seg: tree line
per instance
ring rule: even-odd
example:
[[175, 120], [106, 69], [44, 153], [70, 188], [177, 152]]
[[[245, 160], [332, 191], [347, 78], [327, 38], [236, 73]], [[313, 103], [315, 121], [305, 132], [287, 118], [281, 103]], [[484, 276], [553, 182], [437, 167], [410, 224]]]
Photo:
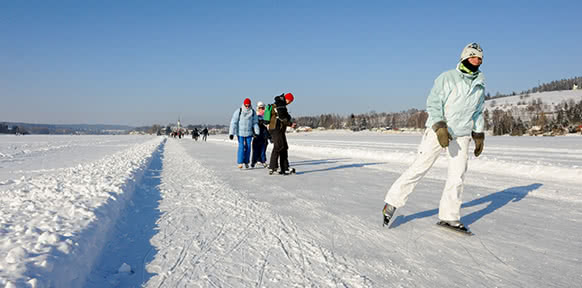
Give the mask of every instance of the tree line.
[[579, 131], [582, 124], [582, 100], [576, 102], [572, 99], [563, 102], [555, 106], [545, 105], [539, 98], [537, 101], [533, 101], [525, 107], [519, 107], [515, 106], [506, 111], [497, 108], [493, 111], [485, 110], [484, 115], [486, 126], [486, 130], [491, 130], [494, 135], [503, 135], [507, 134], [517, 136], [523, 135], [527, 133], [533, 135], [550, 133], [553, 135], [562, 135], [568, 133], [574, 133]]
[[368, 113], [360, 114], [351, 114], [347, 116], [342, 116], [338, 114], [322, 114], [318, 116], [307, 116], [297, 117], [295, 120], [298, 126], [305, 126], [313, 128], [322, 127], [328, 129], [350, 129], [354, 131], [376, 128], [392, 129], [407, 128], [424, 128], [428, 114], [426, 111], [415, 109], [408, 109], [410, 110], [393, 113], [387, 113], [383, 112], [379, 113], [372, 111]]
[[574, 87], [579, 87], [577, 88], [582, 89], [582, 77], [573, 77], [573, 78], [557, 80], [546, 83], [541, 84], [533, 88], [523, 91], [519, 93], [514, 92], [507, 94], [503, 94], [498, 92], [492, 97], [488, 92], [485, 98], [487, 100], [498, 98], [508, 97], [512, 96], [521, 95], [528, 95], [532, 93], [543, 92], [555, 91], [570, 90]]
[[14, 126], [10, 127], [5, 123], [0, 123], [0, 134], [15, 134], [19, 135], [20, 134], [25, 135], [30, 133], [25, 129], [24, 128], [17, 125], [12, 125]]

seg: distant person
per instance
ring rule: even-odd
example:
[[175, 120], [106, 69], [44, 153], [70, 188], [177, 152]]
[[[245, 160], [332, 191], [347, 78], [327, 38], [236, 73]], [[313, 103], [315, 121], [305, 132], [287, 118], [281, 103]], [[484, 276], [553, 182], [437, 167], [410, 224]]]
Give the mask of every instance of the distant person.
[[[288, 126], [295, 126], [289, 113], [286, 106], [290, 104], [294, 101], [294, 96], [290, 93], [284, 93], [274, 98], [275, 102], [272, 105], [272, 110], [268, 127], [272, 139], [273, 147], [269, 166], [270, 170], [268, 174], [272, 174], [280, 168], [279, 174], [286, 175], [290, 172], [292, 173], [295, 171], [289, 169], [288, 154], [288, 145], [285, 133]], [[281, 163], [279, 167], [277, 162]]]
[[437, 77], [427, 100], [427, 107], [428, 117], [424, 134], [418, 149], [416, 158], [409, 168], [396, 180], [386, 194], [383, 212], [384, 220], [384, 225], [388, 225], [397, 208], [404, 206], [409, 196], [417, 184], [433, 165], [444, 147], [448, 156], [448, 175], [439, 205], [439, 225], [466, 232], [469, 230], [460, 222], [460, 211], [462, 199], [464, 176], [467, 169], [468, 153], [469, 144], [472, 138], [475, 142], [474, 156], [478, 157], [482, 153], [484, 142], [484, 119], [482, 114], [484, 106], [485, 90], [484, 77], [479, 68], [483, 60], [483, 51], [478, 43], [470, 43], [462, 51], [460, 60], [456, 68], [445, 72]]
[[257, 109], [258, 121], [260, 133], [253, 138], [252, 145], [252, 156], [251, 167], [255, 167], [256, 163], [260, 163], [262, 166], [267, 167], [266, 158], [266, 149], [268, 144], [268, 140], [270, 136], [266, 125], [268, 124], [263, 118], [265, 110], [265, 104], [260, 101], [257, 104]]
[[232, 117], [229, 130], [229, 136], [230, 140], [233, 140], [235, 135], [237, 136], [239, 145], [238, 146], [237, 160], [238, 168], [242, 168], [244, 163], [245, 168], [249, 168], [251, 144], [254, 135], [260, 133], [257, 114], [251, 106], [251, 100], [247, 97], [243, 102], [243, 106], [235, 111]]
[[202, 131], [202, 138], [203, 136], [202, 140], [206, 142], [207, 141], [208, 131], [207, 127], [205, 127]]
[[196, 141], [197, 141], [199, 136], [199, 132], [197, 128], [194, 128], [192, 132], [192, 138]]

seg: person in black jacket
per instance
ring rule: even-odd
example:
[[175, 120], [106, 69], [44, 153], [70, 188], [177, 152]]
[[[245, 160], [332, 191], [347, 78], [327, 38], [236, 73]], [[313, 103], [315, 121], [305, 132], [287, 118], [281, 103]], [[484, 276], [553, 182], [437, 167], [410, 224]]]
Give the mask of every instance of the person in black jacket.
[[206, 142], [207, 141], [207, 137], [209, 132], [207, 128], [205, 127], [202, 131], [202, 140]]
[[192, 138], [196, 141], [197, 141], [199, 136], [199, 132], [197, 128], [194, 128], [192, 132]]
[[[287, 110], [287, 105], [293, 102], [294, 98], [293, 94], [289, 93], [284, 93], [274, 98], [275, 102], [272, 106], [271, 118], [268, 126], [270, 135], [271, 135], [273, 146], [270, 162], [270, 169], [269, 174], [272, 174], [280, 168], [279, 174], [287, 175], [289, 168], [288, 155], [288, 146], [285, 133], [288, 126], [295, 126], [290, 115]], [[278, 167], [278, 162], [280, 163], [280, 167]]]

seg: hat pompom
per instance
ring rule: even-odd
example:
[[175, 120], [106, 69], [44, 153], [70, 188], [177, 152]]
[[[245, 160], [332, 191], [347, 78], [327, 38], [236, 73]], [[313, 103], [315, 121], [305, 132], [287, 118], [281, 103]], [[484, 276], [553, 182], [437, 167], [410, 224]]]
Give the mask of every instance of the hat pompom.
[[287, 101], [292, 102], [294, 99], [294, 97], [292, 93], [286, 93], [284, 96], [286, 100], [289, 100]]

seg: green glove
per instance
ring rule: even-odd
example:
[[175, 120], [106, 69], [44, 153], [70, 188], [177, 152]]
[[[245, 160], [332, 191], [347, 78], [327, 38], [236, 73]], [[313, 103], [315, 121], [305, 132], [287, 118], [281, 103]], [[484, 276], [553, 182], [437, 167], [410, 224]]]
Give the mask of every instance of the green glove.
[[472, 137], [475, 143], [475, 148], [474, 155], [477, 157], [481, 154], [484, 146], [484, 140], [485, 136], [484, 133], [480, 133], [472, 132]]
[[439, 121], [432, 126], [433, 131], [437, 134], [438, 141], [442, 148], [448, 147], [449, 143], [449, 141], [453, 139], [452, 138], [448, 131], [446, 122], [443, 121]]

